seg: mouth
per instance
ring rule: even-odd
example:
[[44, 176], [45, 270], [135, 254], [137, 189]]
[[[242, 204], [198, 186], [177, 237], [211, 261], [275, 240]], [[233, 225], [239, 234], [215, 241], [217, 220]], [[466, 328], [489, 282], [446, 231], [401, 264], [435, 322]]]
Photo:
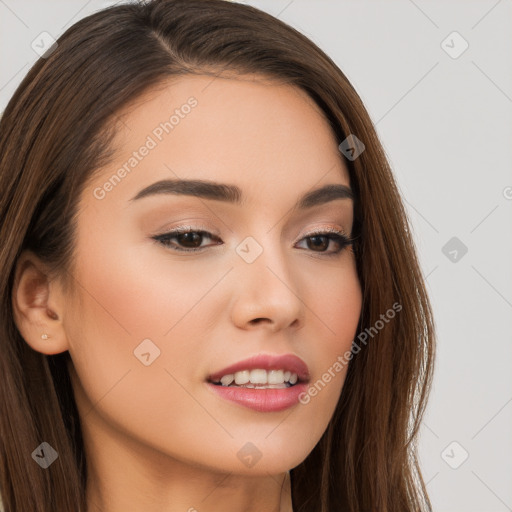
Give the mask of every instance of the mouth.
[[299, 382], [303, 382], [303, 380], [298, 378], [298, 374], [284, 369], [280, 369], [266, 370], [262, 368], [247, 369], [223, 375], [220, 379], [207, 381], [217, 386], [232, 387], [239, 387], [251, 389], [283, 389], [291, 387], [295, 385]]
[[260, 354], [231, 365], [208, 376], [206, 382], [214, 393], [223, 398], [249, 408], [262, 412], [274, 412], [283, 410], [297, 404], [300, 394], [304, 392], [309, 381], [309, 371], [307, 365], [299, 358], [293, 354], [279, 355], [270, 355]]
[[213, 373], [208, 376], [207, 381], [215, 385], [224, 386], [266, 389], [281, 389], [294, 386], [298, 383], [304, 383], [309, 381], [309, 370], [305, 362], [301, 359], [293, 354], [278, 355], [266, 354], [258, 354], [247, 359], [240, 361]]

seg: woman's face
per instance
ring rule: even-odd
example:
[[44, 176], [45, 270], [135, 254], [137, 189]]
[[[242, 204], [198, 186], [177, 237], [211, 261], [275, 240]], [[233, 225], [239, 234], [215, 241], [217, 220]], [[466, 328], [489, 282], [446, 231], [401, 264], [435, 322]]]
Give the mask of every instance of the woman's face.
[[[317, 382], [352, 345], [361, 309], [361, 293], [353, 251], [337, 238], [336, 231], [351, 235], [354, 202], [343, 194], [343, 187], [350, 188], [349, 177], [331, 129], [312, 100], [299, 89], [246, 77], [239, 79], [185, 76], [146, 94], [119, 118], [121, 128], [116, 138], [117, 156], [85, 190], [80, 201], [75, 275], [80, 301], [65, 300], [62, 317], [73, 363], [72, 380], [89, 450], [107, 446], [136, 446], [136, 451], [209, 469], [256, 475], [286, 471], [302, 462], [326, 430], [342, 389], [346, 368], [336, 374], [306, 405], [297, 400], [298, 392]], [[337, 192], [325, 192], [300, 205], [301, 198], [328, 185], [335, 185]], [[140, 193], [162, 179], [175, 182], [157, 193]], [[244, 388], [246, 380], [275, 383], [275, 389]], [[163, 235], [178, 228], [199, 233]], [[223, 383], [236, 379], [229, 387], [211, 383], [224, 375]], [[179, 184], [177, 180], [200, 180], [202, 185]], [[229, 366], [257, 356], [254, 360], [229, 370]], [[307, 367], [308, 376], [302, 374], [299, 358]], [[299, 373], [296, 385], [282, 384], [294, 380], [293, 373]]]

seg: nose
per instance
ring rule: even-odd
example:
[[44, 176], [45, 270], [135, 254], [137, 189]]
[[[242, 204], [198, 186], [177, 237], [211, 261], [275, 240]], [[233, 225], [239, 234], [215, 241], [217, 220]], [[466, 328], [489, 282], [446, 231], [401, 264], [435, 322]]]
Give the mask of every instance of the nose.
[[233, 323], [238, 327], [247, 330], [264, 327], [268, 328], [274, 332], [290, 327], [298, 329], [303, 327], [304, 303], [301, 299], [297, 287], [297, 279], [293, 277], [293, 272], [286, 260], [286, 256], [277, 246], [272, 249], [266, 247], [257, 259], [250, 264], [240, 259], [233, 277], [236, 281], [236, 288], [231, 303], [231, 315]]

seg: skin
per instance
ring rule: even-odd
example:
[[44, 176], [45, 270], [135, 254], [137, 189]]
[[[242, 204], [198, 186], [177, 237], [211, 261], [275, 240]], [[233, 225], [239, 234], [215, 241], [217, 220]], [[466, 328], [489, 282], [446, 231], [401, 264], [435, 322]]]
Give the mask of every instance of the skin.
[[[292, 511], [288, 471], [304, 461], [328, 426], [345, 381], [346, 367], [309, 402], [278, 412], [258, 412], [220, 398], [208, 389], [205, 380], [209, 374], [255, 354], [295, 354], [307, 362], [313, 383], [350, 347], [361, 311], [361, 290], [350, 245], [329, 257], [339, 248], [335, 240], [324, 239], [325, 247], [316, 248], [305, 235], [318, 228], [340, 229], [350, 236], [354, 217], [351, 199], [337, 199], [299, 213], [292, 208], [302, 194], [327, 184], [350, 184], [349, 176], [328, 123], [315, 103], [301, 90], [253, 76], [215, 78], [199, 75], [182, 77], [146, 93], [119, 115], [121, 128], [116, 137], [117, 155], [81, 195], [74, 274], [77, 295], [65, 294], [59, 279], [48, 280], [45, 266], [33, 253], [23, 252], [18, 262], [13, 299], [17, 324], [25, 340], [35, 350], [49, 355], [69, 350], [73, 363], [69, 368], [82, 425], [90, 478], [87, 487], [88, 511], [204, 512]], [[184, 195], [162, 194], [129, 201], [138, 191], [158, 180], [178, 177], [212, 180], [241, 187], [245, 200], [242, 206]], [[101, 201], [93, 195], [145, 141], [154, 128], [193, 95], [199, 104]], [[191, 253], [173, 251], [150, 238], [183, 224], [219, 235], [221, 246], [205, 236], [202, 251]], [[252, 264], [245, 262], [234, 249], [250, 235], [264, 250]], [[133, 352], [147, 337], [161, 350], [160, 356], [145, 367]], [[262, 457], [250, 468], [236, 454], [248, 441], [257, 447]], [[42, 341], [44, 331], [51, 337]]]

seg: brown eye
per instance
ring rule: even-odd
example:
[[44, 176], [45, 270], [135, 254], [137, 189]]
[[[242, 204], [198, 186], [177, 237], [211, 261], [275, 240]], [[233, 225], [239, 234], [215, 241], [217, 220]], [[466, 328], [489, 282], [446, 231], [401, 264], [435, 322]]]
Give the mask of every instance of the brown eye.
[[[206, 231], [201, 230], [183, 229], [177, 229], [170, 232], [155, 236], [152, 238], [161, 244], [173, 250], [187, 252], [198, 251], [208, 246], [202, 245], [203, 239], [210, 239], [220, 242], [219, 238]], [[214, 245], [219, 245], [218, 243]]]
[[[301, 242], [306, 241], [306, 248], [311, 251], [327, 256], [334, 256], [342, 252], [345, 247], [353, 243], [352, 239], [349, 238], [340, 231], [328, 231], [324, 232], [320, 232], [312, 233], [302, 239]], [[338, 249], [328, 250], [328, 249], [332, 241], [337, 248]]]
[[180, 245], [182, 245], [188, 248], [197, 248], [201, 246], [202, 238], [203, 240], [203, 235], [197, 232], [188, 232], [186, 233], [182, 233], [176, 236], [176, 239]]
[[312, 249], [313, 250], [318, 250], [322, 251], [326, 250], [329, 246], [330, 239], [328, 237], [324, 236], [315, 236], [311, 237], [308, 237], [308, 248]]

